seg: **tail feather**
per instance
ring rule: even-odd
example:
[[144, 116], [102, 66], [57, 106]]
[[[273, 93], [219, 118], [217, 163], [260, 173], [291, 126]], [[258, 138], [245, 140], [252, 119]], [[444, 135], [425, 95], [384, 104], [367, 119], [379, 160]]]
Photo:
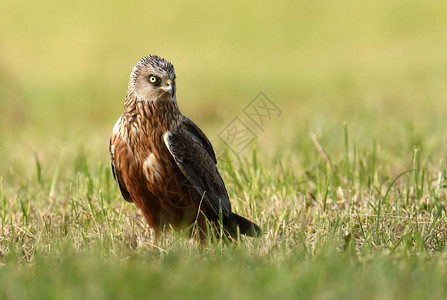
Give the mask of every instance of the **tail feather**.
[[239, 230], [240, 234], [242, 234], [253, 237], [258, 237], [262, 235], [262, 231], [260, 227], [254, 223], [247, 219], [234, 213], [233, 212], [230, 219], [229, 217], [229, 222], [227, 222], [231, 224], [225, 224], [225, 225], [232, 235], [236, 235], [238, 230]]

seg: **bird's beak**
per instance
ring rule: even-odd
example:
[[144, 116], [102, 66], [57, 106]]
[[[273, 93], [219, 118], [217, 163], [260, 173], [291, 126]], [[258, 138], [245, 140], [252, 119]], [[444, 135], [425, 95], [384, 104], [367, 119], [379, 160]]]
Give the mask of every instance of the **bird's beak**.
[[174, 97], [175, 91], [175, 84], [169, 79], [165, 82], [167, 83], [160, 88], [165, 92], [166, 92], [170, 93], [172, 97]]

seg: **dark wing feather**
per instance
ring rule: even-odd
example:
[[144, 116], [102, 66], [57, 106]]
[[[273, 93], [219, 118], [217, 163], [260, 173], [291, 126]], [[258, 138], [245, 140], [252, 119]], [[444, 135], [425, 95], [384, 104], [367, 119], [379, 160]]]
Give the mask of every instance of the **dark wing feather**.
[[120, 171], [116, 168], [114, 151], [112, 151], [111, 146], [112, 141], [110, 140], [109, 150], [111, 157], [111, 165], [113, 176], [115, 180], [118, 184], [119, 188], [124, 199], [128, 202], [133, 203], [129, 193], [125, 187], [123, 183], [123, 182]]
[[210, 153], [206, 144], [202, 143], [203, 138], [186, 129], [180, 127], [176, 132], [167, 132], [164, 136], [164, 140], [167, 147], [180, 169], [185, 176], [195, 188], [199, 194], [204, 196], [204, 203], [218, 218], [221, 210], [223, 216], [227, 217], [231, 217], [231, 207], [228, 195], [223, 181], [219, 173], [215, 162], [215, 158]]
[[213, 160], [216, 165], [217, 162], [216, 157], [211, 143], [205, 134], [193, 121], [188, 118], [182, 115], [183, 119], [182, 127], [189, 131], [196, 137], [200, 140], [203, 146], [206, 150]]

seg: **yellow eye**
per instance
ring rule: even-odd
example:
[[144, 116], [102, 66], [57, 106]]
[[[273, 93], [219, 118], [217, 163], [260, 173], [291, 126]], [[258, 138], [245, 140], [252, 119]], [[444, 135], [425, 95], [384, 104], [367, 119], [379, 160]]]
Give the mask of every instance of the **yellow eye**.
[[149, 78], [149, 82], [152, 83], [156, 83], [158, 79], [158, 78], [154, 76], [150, 76]]

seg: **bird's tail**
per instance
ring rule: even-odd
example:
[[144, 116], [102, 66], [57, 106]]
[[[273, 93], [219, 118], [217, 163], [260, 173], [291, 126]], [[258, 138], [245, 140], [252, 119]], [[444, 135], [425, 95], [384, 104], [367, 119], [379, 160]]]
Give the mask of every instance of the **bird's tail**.
[[239, 233], [249, 236], [254, 237], [258, 237], [262, 235], [262, 231], [260, 227], [254, 223], [247, 219], [234, 213], [232, 213], [232, 215], [230, 219], [230, 224], [225, 224], [226, 226], [230, 231], [231, 235], [236, 235], [239, 227]]

